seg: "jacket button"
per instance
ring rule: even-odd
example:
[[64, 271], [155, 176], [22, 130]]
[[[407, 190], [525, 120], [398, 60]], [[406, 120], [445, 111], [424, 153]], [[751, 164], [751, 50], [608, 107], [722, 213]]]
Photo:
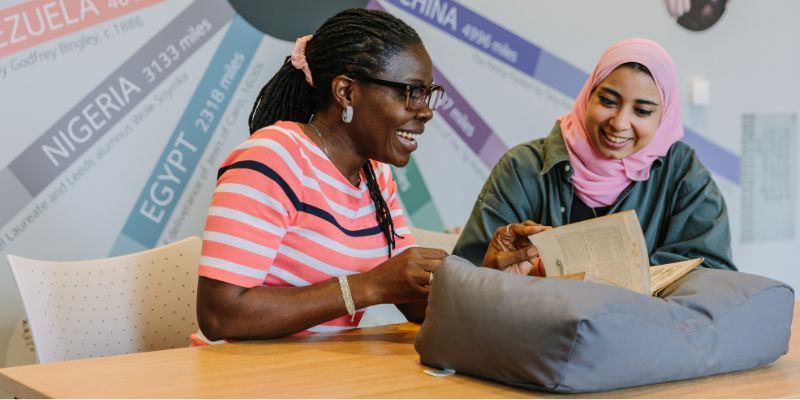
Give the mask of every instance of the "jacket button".
[[565, 213], [565, 207], [561, 206], [563, 207], [560, 207], [560, 211], [563, 213], [561, 214]]
[[569, 172], [571, 168], [570, 165], [565, 165], [564, 170], [567, 172]]

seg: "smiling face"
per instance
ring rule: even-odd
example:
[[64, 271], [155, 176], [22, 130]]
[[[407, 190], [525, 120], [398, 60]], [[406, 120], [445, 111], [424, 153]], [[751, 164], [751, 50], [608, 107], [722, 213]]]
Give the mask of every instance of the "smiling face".
[[[352, 124], [352, 138], [357, 152], [364, 157], [400, 167], [405, 166], [409, 161], [411, 153], [417, 148], [417, 138], [424, 132], [424, 124], [432, 118], [432, 112], [426, 105], [416, 111], [407, 109], [405, 103], [406, 93], [405, 89], [381, 85], [365, 81], [353, 80], [354, 89], [352, 105], [354, 109], [354, 116]], [[372, 77], [384, 80], [404, 83], [430, 85], [433, 79], [431, 59], [423, 46], [416, 44], [390, 58], [386, 64], [388, 68]]]
[[596, 86], [589, 99], [584, 121], [587, 135], [594, 148], [607, 158], [622, 159], [639, 151], [652, 142], [661, 119], [662, 110], [659, 90], [649, 73], [625, 65], [617, 68]]

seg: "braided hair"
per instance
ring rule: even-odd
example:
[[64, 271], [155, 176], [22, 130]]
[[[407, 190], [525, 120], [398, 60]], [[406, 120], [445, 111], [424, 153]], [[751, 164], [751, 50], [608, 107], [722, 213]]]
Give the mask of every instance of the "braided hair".
[[[374, 76], [384, 71], [392, 57], [414, 45], [423, 43], [415, 30], [399, 19], [383, 11], [360, 9], [348, 9], [337, 14], [329, 19], [316, 31], [306, 47], [305, 56], [314, 81], [313, 87], [306, 82], [304, 73], [291, 65], [291, 58], [287, 57], [279, 70], [260, 92], [251, 111], [248, 121], [251, 134], [280, 120], [307, 122], [316, 111], [326, 109], [332, 100], [330, 88], [333, 79], [340, 75], [361, 76]], [[375, 207], [378, 226], [386, 239], [390, 258], [395, 245], [395, 237], [401, 237], [395, 232], [390, 210], [381, 193], [371, 162], [368, 160], [361, 169]]]

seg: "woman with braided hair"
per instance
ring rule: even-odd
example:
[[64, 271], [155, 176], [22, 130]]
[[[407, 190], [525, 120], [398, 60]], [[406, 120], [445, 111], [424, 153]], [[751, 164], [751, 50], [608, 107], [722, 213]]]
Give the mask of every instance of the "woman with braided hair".
[[444, 90], [433, 83], [433, 64], [417, 33], [402, 21], [384, 12], [352, 8], [333, 16], [312, 35], [298, 39], [292, 53], [259, 94], [249, 118], [250, 138], [235, 149], [222, 164], [205, 226], [197, 301], [198, 320], [202, 333], [193, 336], [194, 345], [219, 340], [263, 339], [288, 335], [335, 331], [357, 327], [365, 307], [385, 303], [396, 304], [410, 321], [422, 320], [434, 271], [448, 254], [442, 250], [416, 247], [405, 220], [389, 165], [405, 167]]

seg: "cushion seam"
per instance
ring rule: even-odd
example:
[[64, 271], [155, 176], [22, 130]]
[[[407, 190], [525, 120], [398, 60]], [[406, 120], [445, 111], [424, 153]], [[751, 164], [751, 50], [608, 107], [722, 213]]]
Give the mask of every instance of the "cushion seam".
[[[690, 330], [684, 331], [686, 333], [694, 332], [700, 329], [704, 329], [714, 324], [715, 321], [720, 321], [731, 312], [737, 309], [749, 301], [770, 291], [778, 288], [787, 289], [791, 292], [794, 292], [790, 287], [783, 285], [776, 285], [763, 289], [739, 302], [724, 313], [718, 316], [715, 320], [709, 319], [708, 323], [696, 327]], [[585, 318], [581, 318], [576, 324], [575, 337], [572, 342], [569, 353], [559, 370], [560, 374], [556, 383], [552, 389], [556, 392], [563, 383], [566, 369], [569, 365], [577, 347], [577, 343], [583, 335], [579, 327], [589, 321]], [[613, 315], [624, 315], [627, 313], [615, 312], [607, 312], [595, 316], [591, 319], [604, 318]], [[649, 321], [643, 320], [641, 322], [651, 325], [657, 325]]]
[[[762, 295], [766, 292], [770, 291], [773, 289], [779, 288], [790, 289], [786, 286], [778, 285], [776, 286], [772, 286], [761, 290], [751, 295], [742, 301], [739, 302], [717, 317], [716, 320], [721, 320], [727, 316], [730, 313], [739, 308], [751, 300], [757, 297]], [[685, 332], [693, 332], [699, 329], [704, 328], [714, 323], [715, 320], [709, 318], [707, 323], [687, 331]]]
[[581, 319], [577, 322], [575, 331], [576, 333], [575, 337], [571, 343], [570, 350], [568, 355], [563, 363], [562, 368], [559, 369], [560, 375], [553, 389], [555, 391], [562, 385], [564, 378], [566, 368], [569, 364], [577, 346], [578, 341], [582, 335], [579, 327], [587, 321], [585, 319]]

